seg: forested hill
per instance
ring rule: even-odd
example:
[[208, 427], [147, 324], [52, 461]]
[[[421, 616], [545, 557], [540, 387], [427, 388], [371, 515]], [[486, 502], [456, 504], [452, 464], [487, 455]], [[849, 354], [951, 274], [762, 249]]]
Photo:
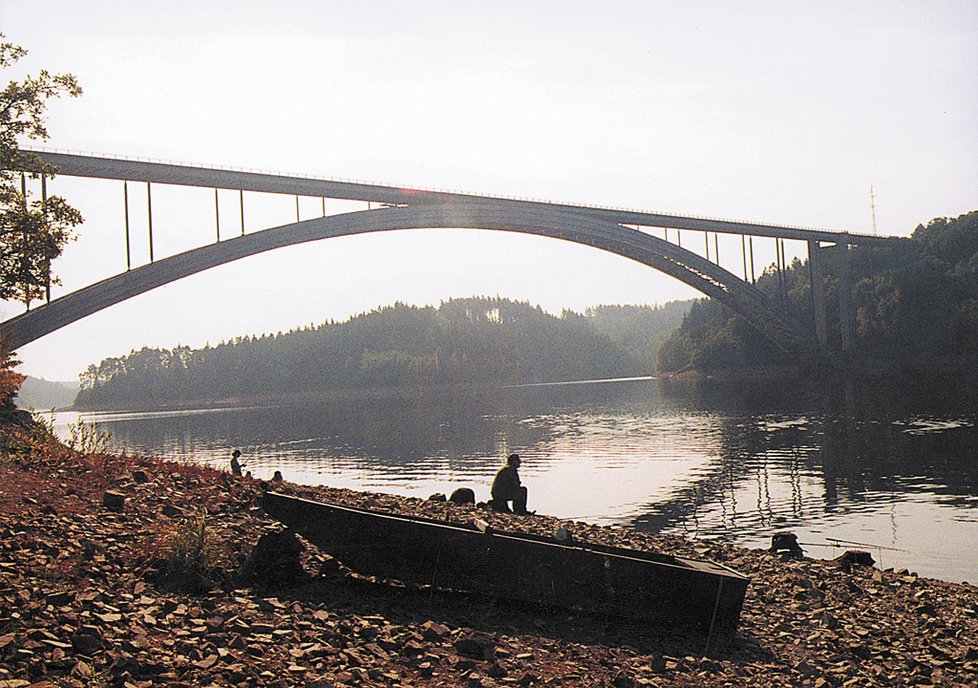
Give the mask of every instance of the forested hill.
[[582, 314], [566, 311], [557, 318], [530, 304], [499, 298], [472, 298], [447, 301], [436, 308], [395, 304], [337, 323], [332, 322], [282, 334], [242, 338], [197, 350], [182, 346], [171, 350], [146, 348], [90, 366], [81, 377], [81, 388], [74, 404], [79, 408], [140, 408], [235, 398], [306, 396], [337, 389], [478, 383], [505, 384], [651, 374], [655, 349], [681, 321], [691, 302], [676, 302], [662, 306], [602, 306]]
[[[978, 359], [978, 210], [953, 219], [939, 218], [916, 228], [909, 242], [898, 248], [853, 248], [850, 253], [854, 343], [852, 352], [856, 362], [886, 364], [901, 368]], [[662, 373], [691, 369], [703, 372], [734, 368], [750, 368], [785, 362], [783, 355], [755, 329], [718, 302], [703, 300], [695, 302], [682, 324], [659, 350], [657, 367]], [[808, 263], [796, 259], [783, 275], [784, 289], [780, 288], [777, 272], [768, 268], [756, 285], [802, 322], [811, 322], [811, 301]], [[826, 256], [824, 284], [827, 304], [838, 304], [839, 267], [835, 258]], [[829, 333], [838, 333], [838, 307], [829, 307]], [[830, 343], [838, 351], [838, 340]]]

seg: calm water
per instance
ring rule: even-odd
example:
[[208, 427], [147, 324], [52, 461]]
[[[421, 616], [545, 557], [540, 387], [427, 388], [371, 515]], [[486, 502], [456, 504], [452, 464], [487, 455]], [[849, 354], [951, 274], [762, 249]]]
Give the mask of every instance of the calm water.
[[[522, 479], [529, 489], [531, 509], [561, 517], [701, 537], [725, 536], [748, 546], [767, 546], [774, 530], [792, 529], [811, 556], [829, 558], [848, 548], [868, 549], [883, 567], [905, 568], [945, 580], [978, 582], [978, 435], [975, 400], [936, 384], [929, 394], [878, 388], [807, 391], [792, 385], [791, 394], [775, 388], [670, 392], [653, 379], [513, 388], [490, 394], [282, 405], [274, 407], [129, 414], [86, 414], [82, 419], [110, 432], [115, 447], [226, 467], [232, 448], [241, 448], [246, 468], [264, 479], [280, 469], [287, 480], [420, 496], [470, 485], [483, 500], [502, 457], [515, 450], [523, 456]], [[61, 414], [55, 418], [57, 431], [66, 436], [74, 414]]]

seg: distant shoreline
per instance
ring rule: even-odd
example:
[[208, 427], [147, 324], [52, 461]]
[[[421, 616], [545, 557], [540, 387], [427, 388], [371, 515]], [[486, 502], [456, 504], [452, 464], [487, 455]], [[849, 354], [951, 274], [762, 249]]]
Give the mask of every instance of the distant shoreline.
[[952, 376], [957, 380], [966, 380], [978, 375], [978, 356], [959, 356], [927, 361], [884, 361], [876, 359], [856, 359], [847, 366], [840, 368], [821, 366], [805, 366], [794, 364], [702, 370], [691, 369], [672, 372], [659, 372], [656, 378], [670, 384], [698, 384], [706, 382], [733, 383], [766, 383], [780, 380], [807, 379], [815, 375], [823, 379], [838, 380], [878, 380], [888, 382], [905, 382], [930, 378], [941, 378]]
[[178, 403], [145, 404], [136, 406], [130, 405], [119, 405], [91, 408], [72, 406], [57, 410], [85, 413], [183, 410], [199, 408], [211, 409], [282, 405], [295, 403], [342, 402], [386, 398], [415, 399], [436, 398], [461, 394], [472, 395], [496, 395], [509, 390], [582, 385], [656, 381], [656, 375], [578, 380], [513, 384], [495, 383], [471, 383], [444, 385], [410, 385], [390, 387], [340, 388], [312, 393], [262, 395], [188, 400]]

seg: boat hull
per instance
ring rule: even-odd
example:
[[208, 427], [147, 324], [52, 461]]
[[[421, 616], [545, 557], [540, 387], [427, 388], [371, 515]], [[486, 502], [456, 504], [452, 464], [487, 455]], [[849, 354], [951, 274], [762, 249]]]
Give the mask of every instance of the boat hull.
[[425, 519], [401, 516], [330, 504], [269, 492], [262, 497], [265, 511], [358, 573], [457, 590], [471, 591], [514, 600], [559, 607], [595, 614], [648, 621], [704, 631], [736, 627], [749, 579], [724, 566], [711, 562], [602, 546], [560, 543], [552, 539], [525, 534], [495, 532]]

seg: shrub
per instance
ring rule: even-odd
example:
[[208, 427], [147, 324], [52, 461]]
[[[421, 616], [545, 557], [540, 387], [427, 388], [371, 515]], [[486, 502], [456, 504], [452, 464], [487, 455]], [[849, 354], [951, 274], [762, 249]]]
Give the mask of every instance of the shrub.
[[9, 415], [15, 411], [15, 399], [26, 376], [13, 370], [20, 362], [15, 356], [13, 352], [7, 348], [6, 343], [0, 340], [0, 414]]
[[160, 586], [166, 589], [177, 589], [189, 592], [204, 592], [214, 587], [213, 577], [215, 562], [215, 553], [209, 541], [204, 515], [199, 515], [181, 520], [164, 536], [161, 543]]
[[107, 453], [111, 433], [99, 430], [97, 424], [79, 421], [69, 426], [70, 436], [67, 446], [72, 450], [84, 456], [93, 455], [102, 455]]

